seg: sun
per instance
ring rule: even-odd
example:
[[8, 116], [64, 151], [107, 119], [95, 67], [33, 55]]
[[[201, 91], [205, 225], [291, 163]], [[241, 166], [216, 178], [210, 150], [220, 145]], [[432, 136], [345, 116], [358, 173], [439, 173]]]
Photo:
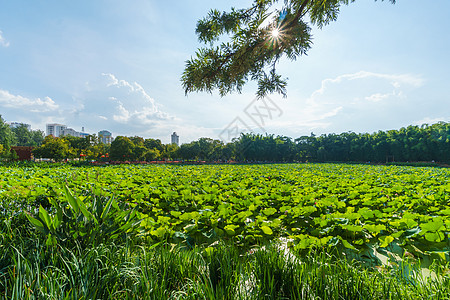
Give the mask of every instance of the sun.
[[279, 26], [275, 25], [267, 31], [267, 36], [266, 40], [268, 44], [271, 47], [278, 47], [282, 44], [286, 34], [285, 33], [282, 26]]
[[271, 32], [271, 34], [272, 38], [277, 39], [280, 37], [280, 30], [278, 28], [274, 28]]

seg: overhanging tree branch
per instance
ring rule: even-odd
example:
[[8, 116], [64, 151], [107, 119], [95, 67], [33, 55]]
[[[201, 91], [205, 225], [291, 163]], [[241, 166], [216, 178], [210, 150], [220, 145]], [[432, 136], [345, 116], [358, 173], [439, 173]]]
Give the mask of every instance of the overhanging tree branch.
[[[219, 90], [221, 97], [234, 91], [240, 92], [248, 80], [258, 81], [257, 97], [263, 97], [268, 93], [276, 92], [286, 96], [286, 89], [287, 81], [276, 73], [276, 65], [284, 54], [292, 60], [307, 53], [312, 44], [309, 24], [303, 20], [308, 16], [311, 24], [321, 28], [337, 18], [340, 6], [348, 4], [356, 0], [285, 0], [281, 11], [273, 7], [280, 0], [255, 0], [250, 8], [237, 10], [233, 8], [228, 12], [210, 11], [209, 15], [198, 22], [196, 32], [201, 42], [210, 46], [198, 49], [195, 57], [187, 61], [181, 80], [186, 94], [194, 92]], [[213, 45], [224, 35], [229, 35], [230, 41], [226, 43], [222, 42], [219, 47]], [[395, 0], [388, 0], [394, 4]]]

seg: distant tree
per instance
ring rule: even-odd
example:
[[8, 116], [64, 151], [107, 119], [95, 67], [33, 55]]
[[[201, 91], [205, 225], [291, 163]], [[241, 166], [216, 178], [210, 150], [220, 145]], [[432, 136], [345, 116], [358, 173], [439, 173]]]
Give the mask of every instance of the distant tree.
[[[186, 94], [195, 91], [202, 91], [211, 92], [217, 89], [222, 96], [234, 91], [240, 92], [249, 79], [256, 81], [258, 85], [257, 96], [262, 97], [269, 93], [277, 92], [285, 96], [287, 81], [277, 74], [276, 65], [284, 54], [288, 59], [293, 60], [307, 53], [312, 43], [311, 26], [308, 22], [321, 28], [337, 18], [341, 5], [346, 5], [355, 0], [286, 0], [282, 1], [274, 0], [253, 0], [250, 7], [241, 9], [232, 8], [230, 12], [220, 12], [216, 10], [211, 10], [208, 15], [197, 23], [196, 32], [200, 41], [209, 46], [198, 50], [195, 57], [188, 60], [182, 78], [182, 84]], [[221, 35], [229, 35], [229, 42], [223, 42], [218, 46], [214, 43], [224, 40]], [[276, 4], [283, 1], [283, 7], [277, 9]], [[395, 0], [388, 0], [394, 4]]]
[[94, 134], [95, 135], [89, 135], [84, 137], [66, 136], [63, 138], [68, 141], [70, 145], [70, 158], [83, 158], [92, 160], [96, 159], [101, 158], [102, 154], [104, 157], [109, 151], [110, 145], [105, 144], [101, 143], [98, 137]]
[[86, 151], [90, 146], [90, 142], [87, 138], [71, 136], [64, 136], [64, 139], [69, 142], [71, 148], [72, 148], [77, 151], [76, 152], [78, 156], [83, 152], [81, 151]]
[[178, 151], [179, 147], [175, 144], [168, 144], [164, 145], [164, 150], [162, 154], [161, 155], [162, 158], [167, 159], [174, 159], [178, 157]]
[[235, 158], [235, 153], [236, 149], [235, 144], [230, 142], [225, 145], [224, 146], [222, 150], [222, 159], [227, 161]]
[[24, 124], [20, 124], [20, 125], [11, 129], [13, 136], [14, 146], [39, 146], [43, 143], [44, 139], [44, 133], [40, 130], [31, 130]]
[[56, 161], [60, 161], [70, 156], [70, 143], [66, 139], [50, 136], [45, 137], [43, 144], [39, 147], [35, 148], [33, 151], [33, 155], [37, 158], [46, 158], [53, 159]]
[[185, 160], [193, 160], [198, 159], [199, 155], [199, 145], [197, 141], [192, 141], [194, 142], [182, 144], [179, 149], [180, 158], [184, 159]]
[[161, 141], [162, 140], [157, 139], [153, 139], [149, 138], [151, 139], [145, 139], [144, 142], [144, 146], [148, 149], [155, 149], [159, 151], [159, 152], [163, 152], [164, 150], [164, 146]]
[[151, 161], [159, 159], [161, 154], [160, 154], [159, 150], [155, 149], [148, 149], [144, 154], [144, 159], [147, 161]]
[[198, 139], [199, 153], [199, 158], [205, 160], [210, 160], [214, 147], [214, 140], [210, 138], [203, 138], [205, 137]]
[[19, 126], [12, 128], [12, 133], [14, 134], [15, 138], [15, 143], [13, 143], [17, 146], [35, 146], [34, 143], [32, 134], [25, 124], [20, 124]]
[[144, 146], [144, 140], [143, 138], [138, 136], [133, 136], [135, 137], [129, 137], [129, 138], [133, 143], [136, 146]]
[[33, 146], [39, 146], [43, 143], [45, 135], [43, 131], [41, 130], [32, 130], [31, 133], [31, 137], [33, 141]]
[[134, 145], [132, 159], [135, 160], [141, 160], [145, 159], [145, 156], [148, 151], [151, 151], [142, 145]]
[[133, 159], [133, 151], [134, 147], [135, 147], [133, 143], [128, 137], [122, 136], [117, 136], [111, 144], [110, 155], [109, 155], [111, 159], [116, 160], [128, 160]]
[[9, 150], [9, 147], [14, 144], [14, 136], [11, 129], [9, 125], [5, 123], [1, 115], [0, 116], [0, 144], [4, 146], [4, 148]]
[[111, 150], [111, 146], [110, 144], [100, 143], [98, 144], [90, 147], [94, 157], [92, 158], [100, 158], [105, 159], [109, 158], [110, 148]]

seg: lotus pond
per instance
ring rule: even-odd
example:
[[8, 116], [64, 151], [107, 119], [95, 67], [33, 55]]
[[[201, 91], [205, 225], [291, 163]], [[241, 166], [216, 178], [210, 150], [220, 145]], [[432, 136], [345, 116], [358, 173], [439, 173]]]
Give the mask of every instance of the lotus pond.
[[[251, 253], [253, 248], [285, 241], [286, 248], [300, 256], [316, 251], [328, 251], [357, 260], [370, 267], [387, 268], [391, 265], [401, 265], [404, 261], [417, 262], [420, 267], [439, 269], [442, 276], [447, 276], [450, 246], [450, 170], [442, 168], [327, 164], [272, 164], [268, 165], [208, 165], [196, 166], [134, 165], [75, 167], [64, 165], [33, 165], [0, 167], [0, 202], [2, 209], [0, 216], [4, 224], [22, 215], [22, 234], [39, 238], [46, 249], [100, 246], [122, 239], [129, 245], [168, 245], [182, 249], [202, 249], [203, 253], [213, 253], [217, 244], [233, 245], [238, 253]], [[404, 269], [400, 267], [400, 272], [411, 272]], [[17, 230], [9, 228], [5, 232]]]

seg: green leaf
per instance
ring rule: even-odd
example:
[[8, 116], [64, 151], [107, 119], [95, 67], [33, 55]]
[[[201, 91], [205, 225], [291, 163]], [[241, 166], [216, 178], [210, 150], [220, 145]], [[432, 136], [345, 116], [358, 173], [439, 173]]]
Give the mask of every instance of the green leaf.
[[63, 212], [61, 208], [59, 206], [57, 209], [57, 212], [53, 219], [52, 225], [54, 230], [56, 231], [59, 227], [61, 225], [63, 216]]
[[55, 235], [49, 234], [47, 239], [46, 242], [46, 246], [50, 247], [55, 246], [56, 246], [57, 242], [56, 237], [54, 236]]
[[183, 213], [183, 214], [179, 216], [179, 219], [183, 221], [190, 221], [194, 219], [197, 220], [199, 218], [200, 214], [198, 212], [194, 211], [194, 212]]
[[390, 243], [394, 241], [394, 237], [390, 236], [382, 236], [378, 238], [381, 243], [379, 246], [379, 247], [383, 248], [388, 246]]
[[80, 199], [75, 199], [77, 202], [79, 208], [82, 213], [85, 217], [85, 218], [89, 220], [94, 219], [94, 220], [97, 224], [98, 222], [90, 212], [88, 211], [86, 206], [84, 202]]
[[168, 230], [164, 227], [159, 227], [159, 228], [151, 232], [151, 234], [152, 234], [158, 237], [159, 238], [163, 238], [167, 231]]
[[436, 232], [442, 228], [444, 224], [442, 219], [438, 218], [435, 219], [429, 222], [421, 224], [420, 225], [423, 231], [427, 231]]
[[370, 219], [374, 217], [374, 212], [371, 210], [365, 207], [361, 209], [357, 212], [360, 214], [361, 214], [362, 218], [366, 219]]
[[411, 238], [417, 236], [421, 231], [422, 230], [418, 227], [414, 228], [406, 230], [405, 231], [405, 237], [407, 238]]
[[52, 228], [52, 223], [51, 218], [45, 209], [40, 204], [39, 211], [39, 217], [44, 221], [46, 226], [48, 229]]
[[170, 214], [175, 217], [178, 218], [181, 214], [181, 212], [175, 211], [170, 211]]
[[26, 216], [30, 223], [36, 227], [39, 231], [44, 232], [44, 226], [41, 221], [33, 217], [27, 213]]
[[105, 219], [109, 213], [111, 207], [113, 202], [115, 202], [115, 198], [113, 195], [108, 201], [101, 214], [100, 218], [103, 220], [105, 220]]
[[446, 208], [448, 209], [442, 210], [439, 212], [440, 214], [450, 216], [450, 208]]
[[227, 234], [232, 236], [236, 234], [235, 229], [239, 228], [239, 226], [237, 225], [226, 225], [224, 228], [224, 229]]
[[78, 214], [79, 214], [80, 210], [78, 203], [78, 202], [74, 197], [72, 193], [66, 184], [64, 187], [64, 192], [66, 196], [67, 201], [68, 201], [70, 206], [75, 213]]
[[272, 229], [270, 227], [263, 225], [265, 226], [261, 226], [261, 230], [267, 235], [272, 235], [273, 233]]
[[344, 225], [340, 226], [344, 229], [345, 229], [351, 232], [360, 232], [364, 229], [360, 226], [354, 225]]
[[374, 225], [370, 224], [367, 224], [362, 227], [365, 229], [370, 233], [376, 236], [377, 235], [383, 230], [386, 230], [386, 226], [381, 224]]
[[268, 208], [261, 211], [267, 216], [269, 216], [274, 214], [278, 211], [274, 208]]
[[[308, 235], [301, 234], [295, 236], [296, 243], [295, 248], [301, 250], [311, 248], [313, 245], [314, 247], [315, 242], [314, 238]], [[298, 240], [300, 241], [297, 241]]]
[[426, 233], [425, 234], [425, 238], [427, 241], [434, 242], [441, 242], [445, 237], [445, 235], [441, 232], [428, 232]]
[[195, 229], [196, 229], [197, 225], [192, 223], [193, 224], [189, 224], [187, 225], [182, 229], [186, 230], [184, 231], [188, 233]]
[[356, 250], [356, 248], [350, 243], [346, 240], [342, 238], [340, 239], [344, 247], [349, 249]]

